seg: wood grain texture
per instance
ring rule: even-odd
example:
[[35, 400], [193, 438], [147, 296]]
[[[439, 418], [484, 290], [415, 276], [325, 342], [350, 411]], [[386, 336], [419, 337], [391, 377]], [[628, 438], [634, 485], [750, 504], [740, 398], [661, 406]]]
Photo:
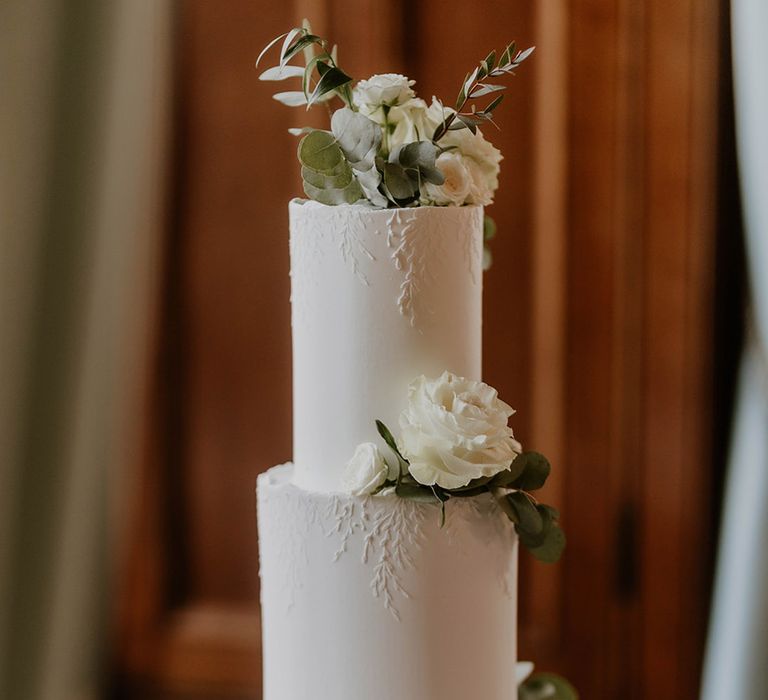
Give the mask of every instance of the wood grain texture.
[[505, 155], [497, 201], [489, 210], [498, 222], [493, 268], [484, 277], [484, 375], [518, 411], [512, 425], [525, 446], [550, 454], [557, 470], [546, 497], [560, 506], [570, 545], [557, 568], [540, 565], [521, 555], [521, 657], [571, 677], [585, 698], [664, 699], [695, 697], [706, 608], [712, 535], [708, 524], [712, 282], [716, 177], [717, 39], [720, 23], [719, 0], [664, 2], [657, 0], [541, 0], [537, 3], [425, 1], [411, 4], [342, 0], [300, 0], [280, 6], [243, 0], [220, 3], [191, 0], [180, 5], [178, 143], [162, 320], [156, 341], [157, 369], [147, 401], [148, 426], [120, 622], [118, 671], [130, 698], [257, 698], [260, 683], [254, 482], [256, 473], [290, 457], [290, 339], [286, 201], [300, 189], [288, 125], [323, 124], [324, 115], [291, 111], [270, 100], [273, 85], [258, 84], [252, 62], [265, 41], [307, 15], [315, 28], [340, 44], [341, 62], [355, 76], [400, 69], [416, 79], [419, 94], [453, 99], [461, 76], [490, 49], [516, 38], [520, 45], [537, 44], [537, 52], [512, 81], [498, 116], [503, 131], [488, 134]]

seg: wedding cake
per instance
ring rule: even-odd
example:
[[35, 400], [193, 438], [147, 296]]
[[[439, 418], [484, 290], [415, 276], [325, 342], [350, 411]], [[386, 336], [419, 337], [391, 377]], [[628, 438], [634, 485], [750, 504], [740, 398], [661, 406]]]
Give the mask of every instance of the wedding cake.
[[[481, 378], [481, 306], [483, 271], [489, 260], [483, 244], [492, 228], [483, 215], [496, 187], [500, 155], [476, 127], [489, 119], [498, 99], [482, 110], [465, 108], [468, 102], [501, 89], [486, 80], [509, 73], [530, 54], [507, 47], [497, 60], [493, 53], [465, 80], [456, 110], [417, 99], [407, 78], [387, 73], [352, 86], [326, 42], [305, 27], [283, 34], [279, 65], [262, 73], [263, 80], [302, 77], [302, 90], [275, 96], [288, 104], [312, 104], [338, 97], [344, 105], [333, 114], [330, 131], [301, 128], [298, 151], [306, 197], [289, 203], [293, 356], [293, 462], [274, 467], [257, 478], [263, 650], [263, 697], [268, 700], [504, 700], [517, 697], [516, 598], [518, 541], [543, 561], [555, 561], [565, 545], [556, 510], [537, 501], [530, 493], [543, 485], [550, 467], [540, 454], [524, 451], [507, 424], [513, 412]], [[566, 683], [535, 677], [520, 689], [521, 697], [570, 697]], [[304, 56], [304, 67], [290, 64], [293, 56]]]

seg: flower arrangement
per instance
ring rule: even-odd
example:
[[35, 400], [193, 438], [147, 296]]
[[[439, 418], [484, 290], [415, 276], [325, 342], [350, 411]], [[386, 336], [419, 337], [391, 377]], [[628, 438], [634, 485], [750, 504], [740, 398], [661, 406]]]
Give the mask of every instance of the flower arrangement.
[[[297, 150], [306, 197], [328, 205], [362, 203], [378, 208], [430, 206], [490, 205], [497, 188], [501, 154], [484, 136], [479, 126], [494, 124], [493, 114], [503, 100], [505, 87], [493, 81], [511, 74], [533, 53], [533, 47], [518, 52], [513, 41], [498, 56], [493, 50], [464, 78], [453, 109], [434, 96], [430, 105], [413, 92], [414, 81], [398, 74], [380, 74], [357, 82], [338, 66], [337, 47], [313, 33], [306, 21], [303, 25], [273, 39], [259, 55], [256, 65], [282, 40], [278, 64], [261, 72], [260, 80], [280, 81], [292, 78], [301, 79], [301, 90], [278, 92], [273, 97], [285, 105], [310, 107], [323, 103], [329, 108], [330, 130], [303, 128], [289, 130], [302, 137]], [[496, 231], [493, 222], [486, 219], [486, 240]], [[329, 104], [335, 97], [342, 105], [334, 111]], [[303, 66], [292, 63], [294, 58], [303, 58]], [[486, 252], [486, 267], [491, 260]]]
[[351, 494], [360, 496], [392, 491], [402, 497], [441, 505], [441, 525], [445, 519], [445, 505], [450, 499], [490, 494], [507, 517], [513, 522], [521, 543], [539, 560], [550, 563], [558, 560], [565, 546], [565, 536], [558, 523], [559, 513], [554, 507], [539, 502], [531, 493], [543, 487], [550, 473], [550, 464], [544, 456], [536, 452], [524, 452], [507, 422], [514, 412], [489, 385], [444, 372], [439, 378], [431, 379], [421, 376], [410, 382], [407, 408], [400, 415], [400, 439], [396, 440], [389, 428], [380, 421], [375, 421], [379, 434], [393, 452], [394, 462], [391, 466], [374, 443], [361, 443], [346, 466], [344, 485]]

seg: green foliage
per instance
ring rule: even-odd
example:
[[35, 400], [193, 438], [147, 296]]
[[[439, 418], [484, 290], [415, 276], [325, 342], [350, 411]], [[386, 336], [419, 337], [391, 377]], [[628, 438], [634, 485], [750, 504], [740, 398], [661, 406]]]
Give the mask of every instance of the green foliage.
[[387, 199], [378, 191], [383, 177], [376, 166], [376, 159], [382, 140], [381, 127], [365, 116], [346, 107], [336, 111], [333, 115], [331, 122], [332, 131], [340, 147], [356, 176], [359, 184], [368, 200], [376, 206], [387, 207]]
[[363, 198], [363, 191], [354, 176], [353, 172], [342, 151], [332, 133], [320, 130], [312, 130], [301, 139], [297, 151], [302, 167], [303, 188], [308, 197], [325, 204], [334, 205], [345, 203], [353, 203]]
[[520, 475], [511, 484], [512, 488], [528, 491], [532, 491], [537, 490], [543, 487], [550, 473], [551, 469], [549, 461], [542, 454], [535, 452], [524, 452], [516, 457], [513, 464]]
[[537, 673], [530, 677], [525, 682], [521, 684], [518, 690], [518, 700], [579, 700], [579, 696], [576, 690], [567, 680], [557, 675], [549, 673]]
[[474, 70], [466, 75], [458, 94], [454, 112], [447, 114], [434, 133], [432, 139], [436, 144], [449, 130], [469, 129], [472, 133], [476, 133], [478, 126], [488, 122], [493, 123], [493, 112], [503, 101], [503, 94], [496, 95], [484, 108], [480, 109], [473, 103], [468, 106], [470, 102], [505, 90], [506, 86], [488, 82], [486, 78], [495, 78], [514, 74], [514, 70], [532, 54], [534, 47], [521, 51], [516, 51], [516, 45], [514, 41], [502, 51], [497, 64], [495, 51], [491, 51]]
[[440, 148], [428, 141], [418, 141], [401, 146], [390, 152], [387, 162], [380, 158], [377, 163], [383, 174], [382, 188], [388, 200], [393, 204], [399, 206], [405, 206], [418, 200], [423, 182], [439, 185], [444, 183], [444, 177], [436, 166], [436, 160], [441, 152]]
[[395, 478], [389, 478], [379, 489], [383, 489], [394, 486], [397, 496], [423, 502], [440, 504], [440, 527], [446, 520], [445, 503], [453, 498], [467, 498], [489, 493], [494, 497], [500, 508], [513, 524], [522, 545], [526, 547], [534, 557], [543, 562], [554, 563], [560, 558], [566, 543], [565, 536], [558, 523], [560, 513], [551, 506], [539, 503], [528, 491], [537, 489], [544, 485], [550, 469], [549, 462], [537, 452], [525, 452], [517, 456], [507, 469], [493, 476], [474, 479], [464, 486], [452, 489], [445, 489], [436, 485], [425, 485], [417, 482], [409, 472], [410, 463], [401, 452], [392, 433], [382, 421], [376, 420], [376, 427], [379, 434], [398, 458], [398, 471]]
[[[351, 84], [353, 79], [338, 66], [336, 47], [330, 48], [326, 40], [312, 33], [309, 24], [305, 19], [304, 26], [294, 28], [270, 41], [259, 55], [256, 62], [257, 67], [266, 54], [282, 39], [278, 65], [263, 71], [260, 76], [261, 80], [278, 81], [296, 77], [301, 78], [301, 91], [283, 92], [274, 95], [275, 99], [286, 105], [295, 106], [304, 105], [308, 108], [317, 103], [338, 96], [349, 108], [354, 109], [352, 101]], [[304, 56], [305, 66], [290, 65], [290, 61], [300, 54]]]

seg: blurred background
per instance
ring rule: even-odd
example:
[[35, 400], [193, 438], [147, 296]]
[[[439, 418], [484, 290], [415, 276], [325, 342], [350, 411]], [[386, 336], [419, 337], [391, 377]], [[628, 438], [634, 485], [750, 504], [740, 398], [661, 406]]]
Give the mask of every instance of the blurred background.
[[768, 697], [768, 158], [767, 4], [760, 0], [389, 0], [221, 0], [4, 0], [0, 5], [0, 684], [2, 700], [170, 699], [239, 700], [260, 698], [260, 642], [254, 485], [256, 473], [291, 457], [290, 354], [287, 200], [301, 192], [294, 139], [285, 129], [306, 123], [306, 115], [272, 101], [273, 84], [258, 82], [254, 61], [265, 42], [308, 16], [315, 30], [340, 45], [340, 64], [355, 77], [400, 70], [416, 80], [419, 94], [452, 99], [464, 74], [491, 49], [512, 40], [538, 49], [512, 81], [492, 139], [505, 155], [497, 201], [489, 211], [500, 227], [485, 280], [484, 375], [518, 411], [513, 425], [526, 446], [548, 453], [556, 468], [546, 499], [560, 506], [570, 544], [560, 565], [548, 568], [522, 556], [520, 657], [571, 678], [586, 700], [755, 700]]

